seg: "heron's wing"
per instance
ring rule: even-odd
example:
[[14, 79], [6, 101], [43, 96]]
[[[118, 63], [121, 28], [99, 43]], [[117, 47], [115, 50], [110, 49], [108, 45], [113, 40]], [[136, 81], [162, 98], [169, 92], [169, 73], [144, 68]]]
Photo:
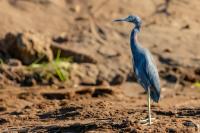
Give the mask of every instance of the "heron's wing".
[[134, 60], [132, 57], [132, 61], [133, 73], [134, 77], [136, 77], [135, 65]]
[[146, 66], [142, 68], [146, 68], [145, 69], [144, 71], [150, 84], [151, 96], [154, 101], [158, 102], [158, 101], [160, 97], [160, 82], [157, 68], [154, 63], [153, 59], [149, 51], [147, 50], [146, 49], [145, 56], [146, 60], [144, 64]]

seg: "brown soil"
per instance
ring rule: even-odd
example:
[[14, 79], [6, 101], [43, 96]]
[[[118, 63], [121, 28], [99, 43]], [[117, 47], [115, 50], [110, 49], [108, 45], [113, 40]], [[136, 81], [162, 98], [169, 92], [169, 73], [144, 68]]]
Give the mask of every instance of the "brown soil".
[[[199, 132], [200, 116], [200, 89], [193, 84], [200, 80], [200, 56], [199, 52], [200, 48], [199, 42], [200, 16], [199, 0], [181, 0], [177, 1], [173, 0], [153, 0], [149, 1], [143, 0], [139, 1], [121, 0], [103, 0], [99, 1], [93, 0], [86, 1], [82, 0], [0, 0], [0, 56], [4, 63], [0, 66], [0, 124], [1, 132], [81, 132], [173, 132]], [[151, 126], [143, 125], [138, 121], [147, 117], [146, 95], [141, 87], [136, 83], [132, 71], [131, 55], [129, 45], [129, 33], [132, 27], [128, 24], [118, 24], [112, 23], [113, 19], [127, 16], [129, 14], [136, 14], [142, 17], [143, 23], [143, 27], [139, 39], [142, 46], [149, 48], [153, 55], [159, 70], [162, 89], [161, 98], [158, 104], [153, 103], [152, 108], [152, 115], [156, 119]], [[58, 49], [61, 49], [61, 57], [73, 57], [72, 69], [70, 73], [70, 81], [63, 83], [58, 81], [58, 77], [49, 81], [38, 76], [38, 73], [27, 73], [25, 67], [35, 61], [41, 54], [45, 55], [44, 62], [53, 60]]]

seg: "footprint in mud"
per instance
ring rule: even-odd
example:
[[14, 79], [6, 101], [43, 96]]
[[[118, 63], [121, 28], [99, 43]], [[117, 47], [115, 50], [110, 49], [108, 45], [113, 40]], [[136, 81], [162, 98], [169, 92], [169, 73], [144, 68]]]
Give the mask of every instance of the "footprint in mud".
[[83, 108], [81, 107], [76, 106], [78, 107], [76, 107], [72, 106], [70, 107], [66, 107], [58, 109], [52, 112], [49, 112], [42, 114], [37, 115], [41, 118], [39, 119], [47, 119], [52, 118], [60, 120], [70, 118], [77, 116], [81, 115], [80, 114], [80, 112]]
[[43, 98], [50, 100], [57, 100], [70, 99], [71, 98], [71, 94], [68, 92], [64, 93], [56, 92], [50, 92], [48, 93], [44, 93], [40, 94], [44, 97]]

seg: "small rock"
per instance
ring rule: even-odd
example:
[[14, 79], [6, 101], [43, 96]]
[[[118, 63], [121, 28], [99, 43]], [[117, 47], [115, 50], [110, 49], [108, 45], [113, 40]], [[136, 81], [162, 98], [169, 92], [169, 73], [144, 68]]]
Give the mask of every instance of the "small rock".
[[194, 74], [190, 73], [185, 73], [183, 80], [189, 82], [194, 83], [196, 80], [196, 78]]
[[166, 80], [171, 83], [176, 83], [177, 82], [177, 78], [176, 75], [168, 73], [168, 74], [163, 75], [165, 76], [161, 76]]
[[18, 131], [18, 133], [28, 133], [29, 129], [30, 128], [22, 127], [24, 128], [20, 128]]
[[187, 24], [182, 27], [181, 28], [182, 30], [186, 29], [190, 29], [190, 25], [188, 24]]
[[113, 93], [112, 89], [108, 88], [96, 88], [92, 95], [92, 97], [104, 96], [108, 95], [112, 95]]
[[109, 83], [112, 85], [117, 85], [122, 84], [125, 80], [124, 76], [120, 74], [116, 74], [113, 78], [111, 82]]
[[113, 123], [112, 127], [117, 129], [121, 129], [126, 128], [130, 126], [130, 121], [128, 120], [122, 120], [124, 121], [120, 122]]
[[133, 74], [132, 69], [127, 75], [127, 79], [125, 79], [129, 82], [137, 82], [137, 80], [134, 73]]
[[11, 66], [17, 67], [22, 66], [22, 64], [20, 60], [16, 59], [9, 59], [7, 63], [10, 67]]
[[176, 129], [170, 128], [168, 128], [167, 131], [169, 133], [176, 133], [177, 132]]
[[25, 75], [20, 82], [21, 86], [32, 86], [37, 84], [36, 79], [35, 81], [34, 76], [30, 75]]
[[2, 118], [0, 118], [0, 125], [1, 125], [8, 122], [6, 119]]
[[131, 129], [130, 133], [137, 133], [137, 131], [134, 127], [133, 129]]
[[0, 106], [0, 112], [6, 111], [7, 110], [6, 107]]
[[185, 126], [190, 127], [197, 127], [197, 126], [194, 122], [190, 121], [186, 121], [182, 124]]
[[163, 51], [167, 53], [171, 53], [171, 50], [168, 48], [164, 49]]
[[200, 75], [200, 67], [199, 67], [197, 68], [196, 68], [194, 72], [195, 72], [196, 75]]
[[75, 68], [71, 71], [71, 76], [73, 81], [77, 81], [78, 82], [82, 85], [96, 85], [97, 83], [97, 77], [99, 72], [97, 67], [95, 66], [97, 65], [91, 64], [83, 64], [81, 65], [80, 65]]
[[58, 36], [54, 36], [53, 39], [54, 42], [59, 43], [64, 43], [68, 41], [68, 37], [67, 37], [66, 33], [62, 33], [62, 34]]
[[75, 6], [70, 8], [70, 9], [72, 12], [76, 12], [77, 13], [81, 11], [81, 6], [79, 5], [75, 5]]

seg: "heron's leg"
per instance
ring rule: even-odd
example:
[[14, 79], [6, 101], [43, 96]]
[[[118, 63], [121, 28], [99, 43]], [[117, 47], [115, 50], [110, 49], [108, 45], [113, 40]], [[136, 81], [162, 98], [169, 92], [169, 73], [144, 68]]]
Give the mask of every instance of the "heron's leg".
[[148, 94], [147, 98], [148, 104], [148, 120], [150, 126], [151, 124], [151, 107], [150, 94], [150, 88], [148, 88]]
[[152, 124], [152, 120], [155, 120], [155, 118], [152, 118], [151, 115], [151, 105], [150, 101], [151, 103], [150, 98], [150, 88], [148, 88], [147, 93], [147, 100], [148, 114], [147, 119], [141, 120], [140, 121], [141, 124], [146, 124], [144, 125], [148, 124], [151, 125]]

